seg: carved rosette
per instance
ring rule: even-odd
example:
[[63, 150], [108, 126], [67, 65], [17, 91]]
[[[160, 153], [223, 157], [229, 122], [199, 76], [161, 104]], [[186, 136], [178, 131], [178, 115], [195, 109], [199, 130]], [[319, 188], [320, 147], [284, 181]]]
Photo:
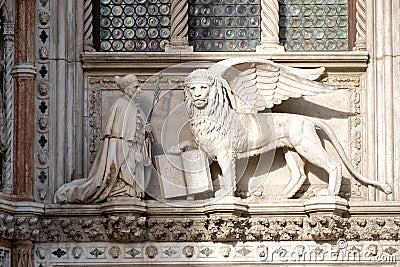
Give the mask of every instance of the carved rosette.
[[357, 0], [356, 3], [356, 40], [354, 50], [366, 50], [366, 15], [367, 17], [366, 10], [366, 0]]
[[50, 1], [40, 1], [36, 8], [37, 17], [36, 15], [36, 41], [37, 45], [35, 62], [37, 67], [36, 84], [36, 105], [35, 127], [36, 131], [35, 136], [36, 143], [35, 148], [35, 186], [35, 199], [39, 201], [45, 200], [48, 196], [49, 174], [49, 139], [50, 119], [49, 114], [50, 104], [49, 100], [51, 91], [50, 90], [50, 63], [49, 59], [50, 35]]
[[261, 43], [257, 50], [275, 50], [284, 51], [284, 47], [280, 45], [279, 40], [279, 5], [278, 0], [261, 0]]
[[93, 24], [92, 26], [93, 16], [92, 11], [93, 7], [92, 4], [92, 0], [84, 0], [84, 50], [87, 51], [95, 51], [93, 43]]

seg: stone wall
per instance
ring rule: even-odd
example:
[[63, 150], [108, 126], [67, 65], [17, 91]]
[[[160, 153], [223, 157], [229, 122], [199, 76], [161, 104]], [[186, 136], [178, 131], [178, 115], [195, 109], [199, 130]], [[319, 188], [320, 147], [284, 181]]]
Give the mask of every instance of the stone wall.
[[[6, 52], [6, 122], [9, 148], [5, 167], [7, 187], [0, 195], [0, 266], [89, 266], [130, 264], [140, 266], [172, 266], [189, 264], [252, 266], [268, 263], [279, 265], [318, 265], [322, 264], [349, 266], [372, 265], [399, 266], [399, 235], [400, 231], [399, 196], [399, 114], [398, 110], [400, 65], [399, 58], [400, 27], [396, 20], [400, 15], [399, 0], [356, 0], [356, 41], [354, 50], [345, 52], [284, 52], [276, 40], [276, 5], [262, 0], [262, 7], [270, 7], [271, 14], [263, 12], [263, 26], [262, 45], [254, 53], [195, 53], [188, 45], [183, 21], [187, 7], [183, 1], [171, 1], [172, 15], [179, 19], [172, 23], [172, 40], [166, 51], [159, 53], [100, 53], [93, 50], [92, 4], [90, 0], [56, 1], [39, 0], [34, 2], [19, 0], [15, 1], [1, 1], [3, 14], [8, 15], [4, 29]], [[165, 119], [174, 107], [182, 101], [182, 78], [194, 67], [207, 67], [215, 61], [243, 56], [268, 59], [290, 66], [307, 68], [324, 66], [327, 72], [322, 82], [347, 88], [328, 96], [311, 97], [289, 101], [273, 110], [320, 117], [335, 129], [353, 164], [365, 175], [391, 185], [394, 193], [387, 195], [357, 182], [346, 172], [341, 195], [350, 202], [339, 199], [328, 201], [312, 198], [314, 191], [326, 185], [326, 175], [320, 170], [308, 165], [309, 183], [302, 195], [290, 200], [273, 200], [273, 195], [286, 181], [288, 173], [278, 151], [271, 175], [259, 190], [241, 200], [235, 199], [229, 202], [213, 203], [205, 199], [192, 201], [185, 200], [167, 201], [161, 199], [156, 174], [149, 184], [149, 196], [145, 201], [111, 200], [97, 205], [53, 205], [53, 194], [62, 184], [88, 175], [109, 106], [118, 95], [113, 79], [115, 75], [135, 73], [146, 86], [140, 104], [148, 109], [158, 72], [183, 63], [176, 75], [165, 76], [161, 81], [163, 97], [155, 111], [153, 126], [156, 137], [154, 155], [163, 153], [162, 133]], [[178, 111], [176, 124], [167, 128], [168, 144], [175, 142], [174, 130], [186, 117]], [[328, 151], [334, 155], [329, 142], [324, 142]], [[183, 131], [181, 138], [191, 137]], [[14, 68], [11, 82], [11, 64]]]

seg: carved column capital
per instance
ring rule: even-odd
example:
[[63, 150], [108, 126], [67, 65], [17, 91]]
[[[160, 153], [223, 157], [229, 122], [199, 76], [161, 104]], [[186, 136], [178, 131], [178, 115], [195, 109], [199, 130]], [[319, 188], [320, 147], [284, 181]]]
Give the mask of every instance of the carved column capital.
[[12, 251], [12, 265], [10, 266], [27, 267], [32, 267], [34, 266], [33, 262], [34, 252], [33, 245], [31, 241], [18, 241], [13, 244]]

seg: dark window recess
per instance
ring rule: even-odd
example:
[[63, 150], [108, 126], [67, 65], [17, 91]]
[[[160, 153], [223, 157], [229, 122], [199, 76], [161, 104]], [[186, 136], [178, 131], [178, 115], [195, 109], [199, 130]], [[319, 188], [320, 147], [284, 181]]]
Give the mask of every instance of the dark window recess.
[[98, 44], [95, 43], [95, 47], [100, 51], [111, 51], [115, 52], [126, 51], [137, 51], [150, 52], [165, 51], [165, 45], [170, 41], [170, 0], [101, 0], [98, 6], [94, 5], [94, 10], [97, 10], [99, 16], [94, 16], [94, 21], [98, 23], [98, 34], [94, 34], [94, 38], [98, 38]]
[[189, 43], [194, 47], [194, 51], [255, 51], [256, 47], [260, 42], [260, 30], [261, 20], [260, 13], [261, 11], [260, 0], [189, 0]]
[[285, 46], [285, 51], [340, 51], [349, 50], [349, 9], [348, 0], [307, 0], [303, 1], [297, 0], [279, 0], [280, 8], [280, 19], [279, 23], [280, 29], [279, 35], [281, 43]]

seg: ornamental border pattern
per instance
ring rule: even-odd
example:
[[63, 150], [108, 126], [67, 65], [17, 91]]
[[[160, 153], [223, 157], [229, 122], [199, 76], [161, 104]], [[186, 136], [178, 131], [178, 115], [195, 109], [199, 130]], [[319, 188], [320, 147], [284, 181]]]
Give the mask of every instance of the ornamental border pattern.
[[[349, 157], [354, 167], [360, 172], [362, 168], [362, 145], [361, 114], [361, 84], [362, 74], [347, 73], [336, 73], [324, 79], [324, 82], [334, 85], [338, 85], [341, 88], [347, 88], [349, 92], [348, 110], [349, 114], [348, 121], [348, 139]], [[351, 197], [359, 199], [363, 197], [362, 186], [356, 179], [351, 179]]]
[[109, 243], [79, 243], [37, 244], [35, 248], [35, 262], [41, 266], [48, 266], [52, 264], [70, 263], [75, 264], [79, 263], [92, 264], [101, 263], [116, 264], [139, 263], [152, 266], [168, 263], [172, 264], [205, 263], [212, 264], [241, 263], [246, 262], [246, 266], [252, 264], [285, 263], [289, 262], [300, 264], [329, 262], [339, 264], [367, 262], [396, 263], [399, 256], [399, 244], [392, 242], [385, 242], [379, 243], [372, 241], [363, 242], [340, 240], [336, 243], [294, 242], [290, 241], [276, 242], [215, 243], [207, 242], [200, 243], [194, 242], [172, 243], [149, 243], [131, 244]]
[[49, 194], [48, 190], [49, 186], [49, 131], [50, 127], [49, 123], [50, 119], [49, 115], [50, 103], [51, 86], [49, 74], [50, 74], [49, 48], [50, 44], [50, 21], [51, 17], [50, 12], [50, 1], [46, 0], [39, 0], [36, 4], [36, 12], [37, 16], [36, 23], [36, 48], [35, 53], [37, 54], [35, 64], [37, 69], [36, 96], [35, 126], [36, 130], [35, 135], [35, 168], [34, 193], [35, 199], [42, 201], [46, 200]]
[[3, 173], [4, 182], [2, 192], [9, 194], [13, 193], [13, 180], [14, 150], [13, 146], [14, 142], [14, 81], [12, 75], [12, 69], [14, 66], [14, 52], [15, 48], [14, 39], [15, 27], [14, 16], [15, 16], [11, 1], [4, 0], [0, 2], [2, 15], [6, 19], [4, 23], [4, 64], [5, 69], [4, 73], [5, 77], [4, 88], [4, 94], [3, 96], [5, 108], [5, 128], [2, 132], [5, 136], [5, 145], [5, 149]]

